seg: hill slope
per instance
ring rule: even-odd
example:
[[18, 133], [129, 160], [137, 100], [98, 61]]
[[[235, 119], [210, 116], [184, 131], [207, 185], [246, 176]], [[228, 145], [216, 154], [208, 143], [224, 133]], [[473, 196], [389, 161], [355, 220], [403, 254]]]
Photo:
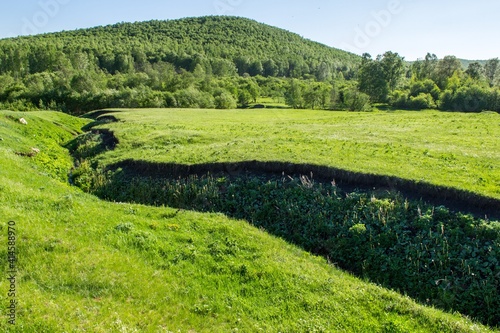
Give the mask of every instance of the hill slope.
[[[268, 332], [309, 332], [313, 331], [378, 332], [481, 332], [489, 330], [465, 319], [421, 306], [397, 294], [360, 281], [335, 269], [324, 260], [312, 256], [241, 221], [233, 220], [219, 214], [206, 214], [137, 205], [102, 202], [64, 183], [64, 169], [71, 161], [66, 151], [58, 145], [69, 141], [85, 122], [59, 113], [46, 112], [26, 114], [0, 111], [0, 200], [0, 228], [3, 235], [14, 228], [17, 255], [15, 295], [7, 297], [10, 286], [6, 278], [0, 281], [0, 292], [3, 305], [16, 300], [16, 325], [9, 325], [5, 319], [0, 322], [0, 330], [7, 332], [52, 332], [75, 331], [110, 332], [163, 332], [167, 331], [196, 332], [252, 332], [260, 330]], [[1, 274], [7, 276], [7, 243], [0, 248]], [[27, 126], [19, 123], [20, 117], [27, 119]]]
[[293, 33], [248, 19], [232, 17], [201, 17], [167, 21], [154, 21], [135, 23], [123, 23], [102, 27], [11, 39], [0, 40], [0, 73], [5, 73], [10, 71], [31, 74], [48, 70], [54, 70], [61, 66], [70, 66], [76, 69], [84, 62], [90, 62], [90, 67], [96, 66], [111, 73], [118, 71], [123, 72], [130, 70], [131, 62], [137, 66], [162, 61], [166, 61], [186, 70], [193, 70], [197, 64], [205, 65], [210, 64], [215, 74], [223, 74], [237, 66], [239, 73], [262, 74], [274, 76], [299, 76], [305, 74], [315, 75], [319, 71], [327, 69], [333, 72], [344, 72], [345, 75], [361, 61], [359, 56], [307, 40]]

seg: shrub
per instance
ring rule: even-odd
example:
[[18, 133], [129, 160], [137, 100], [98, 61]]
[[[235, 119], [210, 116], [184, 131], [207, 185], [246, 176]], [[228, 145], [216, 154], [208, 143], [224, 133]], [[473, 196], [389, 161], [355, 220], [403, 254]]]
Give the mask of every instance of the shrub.
[[355, 88], [349, 88], [344, 91], [344, 103], [348, 109], [348, 110], [353, 111], [371, 111], [370, 98], [367, 94], [361, 92]]
[[235, 109], [237, 106], [237, 102], [233, 96], [230, 93], [226, 92], [222, 92], [219, 96], [215, 97], [215, 108], [220, 109]]
[[493, 111], [500, 112], [500, 89], [496, 88], [490, 94], [488, 104], [490, 110]]
[[453, 110], [454, 96], [454, 95], [453, 91], [449, 90], [444, 90], [441, 94], [439, 99], [438, 106], [441, 110]]
[[411, 109], [415, 109], [419, 110], [424, 109], [429, 109], [436, 108], [436, 104], [434, 101], [433, 97], [428, 93], [421, 93], [416, 97], [410, 97], [408, 104], [408, 105]]
[[458, 89], [454, 97], [454, 111], [478, 112], [488, 109], [488, 101], [490, 96], [488, 90], [481, 87], [477, 85], [473, 85], [469, 86], [465, 86]]
[[389, 99], [389, 103], [394, 107], [399, 108], [403, 108], [403, 109], [408, 107], [409, 91], [396, 90], [390, 95]]
[[214, 108], [214, 98], [209, 93], [203, 92], [191, 87], [187, 89], [181, 90], [174, 93], [174, 97], [177, 103], [177, 107], [184, 108]]
[[441, 92], [439, 88], [434, 81], [430, 79], [425, 79], [427, 80], [413, 82], [410, 86], [410, 96], [416, 97], [423, 93], [428, 94], [430, 94], [435, 101], [439, 98]]
[[463, 86], [459, 88], [454, 92], [450, 90], [445, 91], [441, 94], [439, 106], [441, 109], [450, 111], [469, 112], [478, 112], [486, 110], [498, 110], [497, 92], [492, 89], [473, 84], [471, 85]]

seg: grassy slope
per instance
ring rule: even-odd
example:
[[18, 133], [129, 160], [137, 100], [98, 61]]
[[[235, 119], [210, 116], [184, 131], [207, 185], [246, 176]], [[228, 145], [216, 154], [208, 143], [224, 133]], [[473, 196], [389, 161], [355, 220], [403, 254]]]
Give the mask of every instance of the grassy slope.
[[331, 166], [360, 172], [394, 176], [467, 190], [500, 199], [500, 169], [496, 168], [500, 163], [500, 116], [496, 114], [474, 114], [427, 112], [397, 112], [357, 113], [313, 111], [271, 110], [222, 111], [206, 110], [151, 110], [138, 112], [133, 110], [114, 114], [122, 122], [104, 125], [114, 131], [120, 141], [119, 148], [103, 157], [107, 163], [129, 158], [149, 161], [194, 164], [209, 162], [244, 161], [254, 160], [265, 161], [280, 161]]
[[[67, 141], [83, 122], [61, 114], [0, 112], [0, 216], [0, 228], [4, 245], [0, 246], [1, 276], [6, 276], [6, 227], [9, 220], [16, 220], [18, 259], [18, 315], [16, 327], [9, 327], [3, 317], [0, 323], [0, 330], [10, 332], [69, 332], [73, 331], [108, 332], [204, 332], [257, 331], [308, 332], [312, 331], [427, 332], [488, 331], [464, 319], [417, 305], [408, 299], [378, 287], [360, 281], [331, 267], [322, 259], [312, 256], [241, 221], [231, 220], [221, 215], [205, 214], [144, 206], [102, 202], [60, 181], [63, 169], [51, 166], [67, 165], [70, 161], [66, 151], [55, 144]], [[0, 303], [7, 305], [7, 280], [0, 279]], [[29, 151], [33, 146], [42, 152], [33, 158], [18, 156], [15, 152]], [[26, 127], [15, 120], [22, 116], [29, 120]], [[46, 156], [50, 156], [51, 163], [47, 163]]]

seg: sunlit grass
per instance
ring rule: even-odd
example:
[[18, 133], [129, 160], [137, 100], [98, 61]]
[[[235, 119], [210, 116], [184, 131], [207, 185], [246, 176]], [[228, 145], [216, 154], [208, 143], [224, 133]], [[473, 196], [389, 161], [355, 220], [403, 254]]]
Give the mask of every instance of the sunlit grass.
[[174, 163], [195, 164], [211, 162], [266, 161], [278, 161], [329, 166], [365, 173], [396, 176], [401, 178], [461, 189], [500, 199], [500, 157], [500, 115], [492, 113], [477, 114], [447, 113], [433, 111], [419, 112], [391, 112], [359, 113], [316, 111], [272, 110], [124, 110], [115, 115], [121, 122], [104, 125], [114, 131], [120, 142], [116, 150], [108, 153], [101, 158], [105, 164], [127, 159]]
[[[313, 256], [244, 222], [231, 219], [219, 214], [204, 214], [159, 207], [103, 202], [64, 183], [62, 171], [34, 157], [23, 157], [14, 153], [36, 146], [63, 165], [69, 161], [67, 151], [59, 146], [72, 138], [86, 122], [55, 113], [27, 114], [1, 112], [0, 117], [0, 215], [0, 230], [5, 243], [6, 227], [8, 220], [16, 221], [18, 240], [17, 322], [14, 326], [8, 325], [5, 316], [0, 322], [0, 330], [6, 332], [263, 332], [400, 332], [480, 332], [489, 330], [457, 315], [451, 315], [419, 305], [405, 297], [359, 280], [334, 268], [324, 259]], [[0, 245], [0, 275], [6, 277], [6, 243]], [[0, 301], [4, 307], [7, 300], [8, 280], [1, 278], [0, 283]], [[29, 121], [25, 127], [14, 121], [22, 115]]]

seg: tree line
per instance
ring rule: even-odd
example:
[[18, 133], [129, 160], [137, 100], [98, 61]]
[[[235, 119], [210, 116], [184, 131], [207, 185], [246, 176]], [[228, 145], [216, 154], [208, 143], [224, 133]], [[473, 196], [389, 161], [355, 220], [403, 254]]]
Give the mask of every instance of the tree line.
[[370, 100], [375, 103], [387, 103], [396, 108], [420, 110], [436, 108], [447, 111], [478, 112], [488, 110], [500, 112], [500, 62], [498, 58], [488, 60], [483, 65], [478, 62], [471, 62], [465, 71], [461, 62], [455, 56], [446, 56], [442, 59], [438, 59], [436, 55], [428, 53], [425, 58], [409, 65], [405, 64], [404, 59], [396, 53], [387, 52], [373, 60], [369, 54], [364, 54], [362, 62], [358, 75], [358, 85], [360, 90], [370, 96]]
[[153, 21], [138, 23], [124, 23], [103, 27], [50, 34], [0, 40], [0, 108], [17, 110], [50, 109], [76, 114], [99, 108], [126, 107], [232, 108], [245, 107], [257, 101], [259, 97], [267, 97], [294, 108], [368, 110], [373, 103], [387, 103], [395, 107], [412, 109], [433, 108], [461, 111], [499, 110], [498, 59], [492, 59], [484, 65], [472, 62], [465, 72], [456, 58], [448, 56], [441, 60], [433, 55], [409, 65], [396, 53], [388, 52], [374, 59], [366, 54], [362, 57], [307, 40], [295, 34], [246, 19], [230, 17], [203, 17], [169, 21]]

